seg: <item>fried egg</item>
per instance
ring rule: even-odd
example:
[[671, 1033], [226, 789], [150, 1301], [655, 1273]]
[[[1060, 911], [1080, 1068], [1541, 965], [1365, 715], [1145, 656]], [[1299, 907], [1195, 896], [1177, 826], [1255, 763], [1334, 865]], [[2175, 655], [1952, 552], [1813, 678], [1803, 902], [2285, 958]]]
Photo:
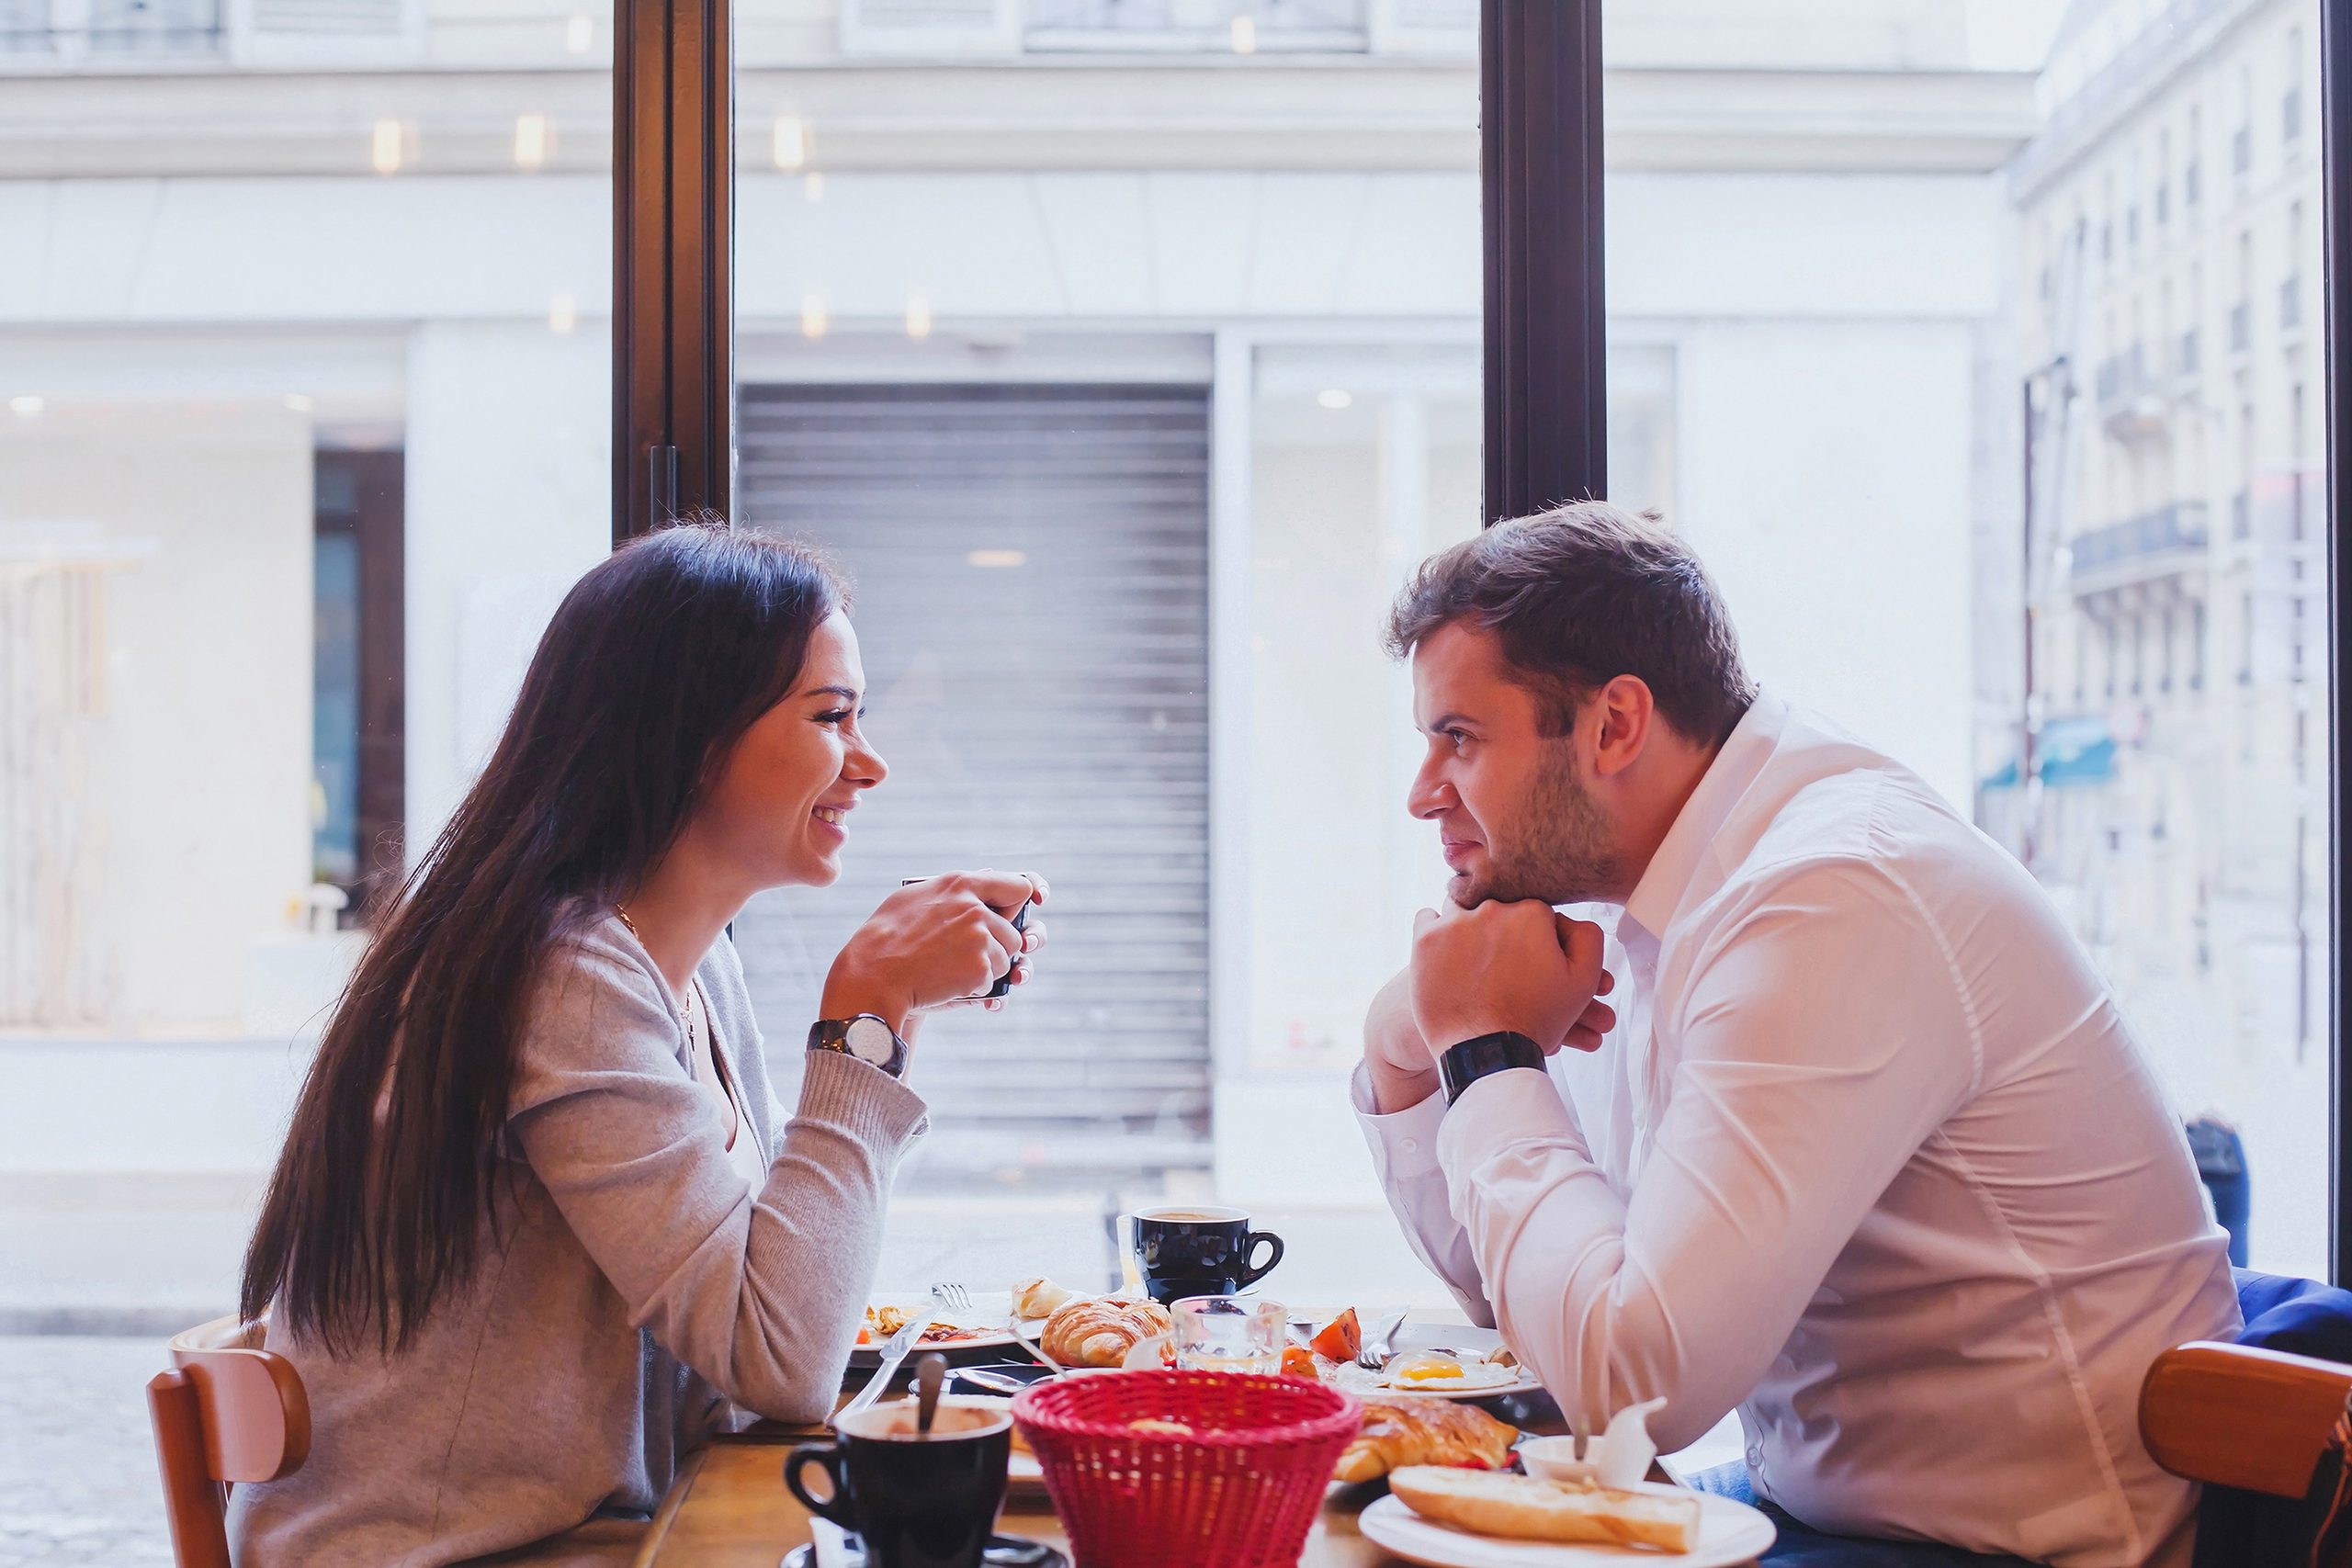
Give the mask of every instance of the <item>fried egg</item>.
[[1508, 1386], [1518, 1381], [1518, 1370], [1488, 1361], [1441, 1353], [1423, 1352], [1400, 1356], [1389, 1364], [1380, 1380], [1387, 1388], [1400, 1392], [1448, 1392]]

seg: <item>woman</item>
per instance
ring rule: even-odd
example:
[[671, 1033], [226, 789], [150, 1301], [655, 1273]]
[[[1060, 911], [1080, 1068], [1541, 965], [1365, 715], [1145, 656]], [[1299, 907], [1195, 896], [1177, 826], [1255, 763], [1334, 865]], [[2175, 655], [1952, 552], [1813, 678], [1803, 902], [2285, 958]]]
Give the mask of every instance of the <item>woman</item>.
[[859, 728], [865, 682], [841, 587], [810, 554], [771, 537], [689, 525], [626, 546], [576, 583], [543, 635], [500, 745], [360, 963], [306, 1081], [246, 1258], [242, 1306], [303, 1375], [315, 1424], [309, 1461], [293, 1477], [233, 1495], [232, 1533], [244, 1567], [333, 1562], [429, 1565], [466, 1560], [650, 1510], [686, 1446], [749, 1412], [805, 1422], [829, 1412], [873, 1280], [886, 1192], [925, 1107], [900, 1077], [918, 1012], [982, 993], [1044, 938], [1006, 918], [1046, 890], [1022, 874], [951, 874], [902, 889], [885, 901], [831, 965], [794, 1119], [776, 1109], [728, 924], [760, 889], [833, 882], [852, 808], [887, 773]]

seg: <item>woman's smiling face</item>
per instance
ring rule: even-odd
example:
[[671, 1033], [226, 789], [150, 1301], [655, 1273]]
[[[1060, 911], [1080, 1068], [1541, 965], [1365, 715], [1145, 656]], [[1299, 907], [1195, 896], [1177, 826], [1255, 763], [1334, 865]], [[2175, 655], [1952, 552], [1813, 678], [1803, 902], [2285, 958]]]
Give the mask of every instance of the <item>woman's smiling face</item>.
[[751, 726], [734, 746], [697, 817], [696, 827], [733, 864], [754, 876], [759, 886], [826, 886], [838, 879], [850, 814], [863, 792], [883, 782], [888, 769], [861, 732], [865, 681], [855, 634], [845, 614], [834, 612], [813, 629], [798, 677], [789, 693]]

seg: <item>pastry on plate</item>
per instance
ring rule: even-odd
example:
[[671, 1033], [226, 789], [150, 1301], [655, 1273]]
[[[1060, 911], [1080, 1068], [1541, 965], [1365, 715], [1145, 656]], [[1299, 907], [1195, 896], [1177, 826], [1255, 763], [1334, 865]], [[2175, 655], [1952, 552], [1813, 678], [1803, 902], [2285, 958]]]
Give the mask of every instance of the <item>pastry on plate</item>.
[[1501, 1472], [1410, 1465], [1389, 1476], [1391, 1492], [1421, 1517], [1479, 1535], [1555, 1543], [1638, 1545], [1685, 1554], [1697, 1545], [1702, 1510], [1697, 1494], [1675, 1494], [1663, 1490], [1617, 1491]]
[[1020, 1281], [1012, 1289], [1012, 1313], [1015, 1317], [1027, 1319], [1045, 1318], [1072, 1298], [1073, 1292], [1045, 1278], [1037, 1277]]
[[1422, 1465], [1498, 1471], [1507, 1467], [1519, 1430], [1471, 1404], [1424, 1399], [1369, 1396], [1363, 1398], [1364, 1427], [1343, 1452], [1334, 1471], [1335, 1478], [1343, 1482], [1363, 1482], [1410, 1466]]
[[1066, 1366], [1117, 1368], [1138, 1341], [1170, 1331], [1172, 1321], [1167, 1309], [1151, 1301], [1123, 1301], [1111, 1298], [1089, 1298], [1066, 1301], [1050, 1314], [1038, 1337], [1045, 1354]]

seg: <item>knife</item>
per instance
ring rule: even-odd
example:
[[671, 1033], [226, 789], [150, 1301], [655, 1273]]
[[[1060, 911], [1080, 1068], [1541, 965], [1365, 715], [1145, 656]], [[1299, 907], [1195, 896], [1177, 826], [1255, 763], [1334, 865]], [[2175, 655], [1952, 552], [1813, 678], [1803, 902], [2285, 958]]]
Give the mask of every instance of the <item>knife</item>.
[[886, 1390], [896, 1371], [935, 1319], [933, 1314], [926, 1313], [913, 1316], [885, 1344], [876, 1372], [857, 1395], [834, 1414], [829, 1424], [835, 1426], [844, 1417], [856, 1414], [876, 1403]]
[[1069, 1370], [1063, 1364], [1045, 1350], [1039, 1338], [1034, 1338], [1023, 1331], [1020, 1318], [1016, 1316], [1009, 1322], [1010, 1331], [1023, 1348], [1046, 1367], [1059, 1374]]

